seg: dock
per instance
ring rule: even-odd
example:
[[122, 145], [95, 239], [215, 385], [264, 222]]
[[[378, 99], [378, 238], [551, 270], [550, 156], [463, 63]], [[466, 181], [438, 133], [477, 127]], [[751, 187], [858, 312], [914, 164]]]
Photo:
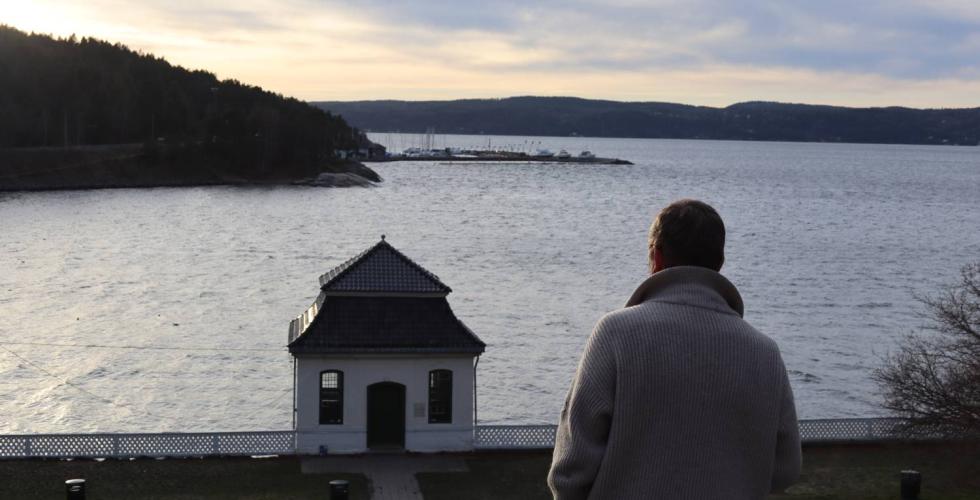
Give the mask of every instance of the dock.
[[579, 157], [537, 156], [525, 153], [507, 153], [493, 152], [495, 153], [411, 155], [398, 154], [361, 160], [365, 162], [387, 162], [410, 161], [433, 162], [458, 162], [462, 163], [477, 162], [507, 162], [511, 163], [518, 162], [544, 163], [583, 164], [612, 165], [633, 165], [631, 161], [614, 158], [592, 157]]

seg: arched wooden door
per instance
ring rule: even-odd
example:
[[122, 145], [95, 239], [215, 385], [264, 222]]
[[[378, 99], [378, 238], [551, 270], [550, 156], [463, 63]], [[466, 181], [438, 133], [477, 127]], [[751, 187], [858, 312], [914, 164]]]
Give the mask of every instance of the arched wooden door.
[[377, 449], [391, 449], [404, 448], [405, 442], [405, 386], [394, 382], [380, 382], [367, 387], [367, 442], [368, 448]]

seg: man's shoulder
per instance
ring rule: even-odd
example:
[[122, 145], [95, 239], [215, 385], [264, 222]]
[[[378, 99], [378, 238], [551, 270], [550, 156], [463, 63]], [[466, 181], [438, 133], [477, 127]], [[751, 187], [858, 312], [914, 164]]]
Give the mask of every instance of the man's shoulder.
[[601, 317], [596, 325], [596, 334], [608, 334], [617, 332], [656, 329], [660, 326], [668, 323], [671, 316], [668, 310], [660, 305], [648, 303], [643, 303], [608, 312]]
[[[643, 303], [612, 311], [601, 317], [596, 326], [596, 332], [603, 336], [618, 335], [624, 332], [656, 331], [689, 334], [705, 329], [712, 330], [707, 321], [703, 323], [696, 321], [692, 323], [690, 315], [677, 316], [675, 309], [681, 306], [653, 301], [648, 301]], [[779, 348], [775, 340], [758, 330], [737, 314], [723, 314], [714, 312], [705, 314], [712, 317], [711, 325], [722, 328], [729, 334], [737, 334], [746, 342], [752, 344], [758, 349], [779, 353]]]
[[641, 304], [611, 311], [603, 315], [597, 323], [597, 329], [603, 330], [621, 328], [628, 325], [638, 323], [644, 323], [657, 320], [657, 315], [651, 313], [648, 308], [643, 308]]
[[648, 324], [668, 323], [675, 319], [679, 310], [687, 309], [687, 306], [653, 300], [649, 300], [644, 302], [612, 311], [607, 313], [600, 319], [599, 323], [614, 326], [618, 326], [634, 324]]

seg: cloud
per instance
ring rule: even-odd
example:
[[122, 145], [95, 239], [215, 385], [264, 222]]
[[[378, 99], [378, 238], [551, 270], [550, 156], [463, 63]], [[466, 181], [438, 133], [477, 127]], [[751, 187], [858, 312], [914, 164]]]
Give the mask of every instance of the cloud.
[[980, 82], [980, 3], [973, 0], [821, 0], [545, 0], [520, 2], [511, 0], [418, 0], [410, 2], [317, 0], [142, 0], [36, 1], [0, 0], [22, 28], [102, 37], [167, 57], [175, 63], [200, 68], [304, 98], [453, 98], [536, 93], [719, 104], [744, 99], [776, 99], [803, 102], [880, 103], [880, 96], [898, 100], [892, 104], [925, 105], [977, 105], [965, 89]]
[[[980, 30], [980, 2], [945, 0], [941, 9], [931, 2], [868, 0], [861, 2], [846, 1], [706, 0], [643, 2], [618, 1], [536, 2], [532, 4], [507, 1], [456, 1], [429, 0], [393, 4], [371, 0], [357, 8], [390, 30], [390, 39], [412, 47], [419, 38], [415, 34], [399, 39], [402, 31], [426, 30], [423, 48], [433, 55], [449, 57], [455, 64], [469, 64], [482, 57], [474, 50], [472, 61], [452, 50], [441, 54], [441, 47], [452, 47], [461, 33], [481, 32], [488, 41], [487, 51], [506, 43], [511, 50], [536, 50], [557, 55], [551, 62], [555, 67], [578, 65], [584, 69], [615, 66], [648, 69], [687, 61], [708, 64], [761, 64], [825, 70], [854, 70], [902, 78], [948, 77], [976, 67], [976, 55], [956, 47], [973, 46], [971, 40]], [[527, 65], [540, 63], [534, 58], [528, 58]], [[326, 2], [338, 9], [342, 3]], [[500, 63], [508, 67], [513, 57]]]

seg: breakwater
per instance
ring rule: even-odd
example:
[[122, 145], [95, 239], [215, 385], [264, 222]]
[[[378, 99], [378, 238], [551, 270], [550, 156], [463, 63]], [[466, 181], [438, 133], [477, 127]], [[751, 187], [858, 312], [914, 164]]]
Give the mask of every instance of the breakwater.
[[424, 155], [393, 155], [381, 158], [374, 158], [364, 161], [371, 162], [425, 161], [430, 162], [525, 162], [548, 163], [621, 165], [634, 165], [631, 161], [617, 158], [591, 157], [579, 157], [539, 156], [523, 153], [512, 153], [490, 152], [488, 153], [466, 154]]

